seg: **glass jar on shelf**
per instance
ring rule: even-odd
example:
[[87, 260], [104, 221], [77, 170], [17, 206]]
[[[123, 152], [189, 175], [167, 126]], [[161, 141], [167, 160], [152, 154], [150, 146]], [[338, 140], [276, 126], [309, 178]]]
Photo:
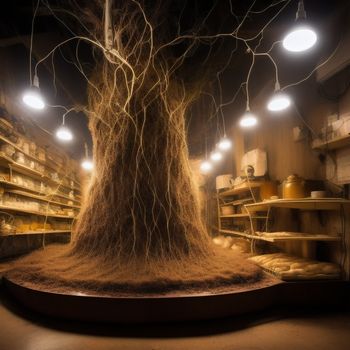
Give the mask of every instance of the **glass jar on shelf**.
[[20, 164], [25, 165], [25, 157], [23, 153], [18, 151], [16, 151], [15, 156], [15, 158], [14, 158], [16, 162]]

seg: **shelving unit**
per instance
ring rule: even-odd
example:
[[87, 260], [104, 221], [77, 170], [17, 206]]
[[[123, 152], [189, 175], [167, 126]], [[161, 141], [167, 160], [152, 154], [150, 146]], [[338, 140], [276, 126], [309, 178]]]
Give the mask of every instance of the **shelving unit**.
[[80, 192], [79, 188], [72, 187], [65, 185], [58, 181], [54, 180], [45, 174], [42, 173], [36, 170], [22, 164], [20, 164], [16, 162], [12, 159], [1, 152], [0, 155], [0, 166], [8, 167], [10, 171], [10, 176], [12, 172], [17, 172], [23, 175], [26, 175], [31, 177], [40, 181], [44, 181], [51, 184], [64, 187], [71, 190], [73, 189], [76, 191]]
[[8, 119], [4, 119], [0, 115], [0, 236], [11, 236], [59, 233], [69, 234], [71, 230], [72, 224], [80, 209], [81, 193], [80, 183], [77, 178], [78, 164], [62, 153], [52, 151], [33, 142], [33, 139], [26, 136], [14, 128]]
[[[270, 200], [262, 202], [244, 205], [246, 209], [251, 215], [264, 209], [269, 214], [271, 208], [285, 208], [303, 210], [338, 211], [342, 209], [350, 208], [350, 200], [347, 200], [339, 198], [320, 198], [316, 199], [312, 198], [306, 198], [302, 199], [286, 199]], [[265, 237], [264, 239], [272, 242], [276, 241], [299, 240], [321, 240], [338, 241], [342, 238], [332, 235], [327, 235], [307, 234], [309, 233], [302, 234], [298, 233], [298, 235], [283, 236], [279, 237], [278, 236], [272, 237]], [[254, 239], [257, 235], [256, 232], [253, 232]]]
[[[16, 144], [12, 142], [4, 136], [0, 135], [0, 141], [7, 144], [12, 146], [16, 150], [22, 153], [27, 157], [33, 160], [34, 161], [39, 163], [45, 166], [45, 167], [57, 172], [63, 176], [67, 177], [70, 180], [74, 181], [77, 186], [79, 187], [82, 185], [75, 178], [68, 176], [64, 173], [59, 170], [60, 166], [60, 165], [54, 162], [54, 160], [50, 160], [44, 161], [33, 155], [28, 152], [26, 152]], [[19, 133], [14, 130], [13, 129], [13, 133], [18, 137], [23, 137]], [[14, 160], [10, 159], [11, 163], [12, 162]], [[51, 162], [52, 164], [49, 163]]]
[[69, 204], [57, 201], [51, 200], [46, 196], [32, 194], [24, 191], [18, 190], [6, 190], [7, 193], [11, 193], [26, 197], [31, 198], [37, 199], [41, 201], [45, 202], [62, 206], [67, 207], [80, 209], [80, 206], [72, 204]]
[[[80, 200], [72, 198], [57, 191], [50, 193], [44, 193], [36, 190], [29, 187], [22, 186], [13, 182], [5, 180], [0, 178], [0, 186], [2, 186], [6, 188], [19, 188], [17, 189], [28, 191], [28, 194], [33, 193], [35, 193], [39, 195], [47, 198], [51, 198], [56, 197], [68, 200], [76, 203], [80, 203]], [[81, 196], [76, 196], [77, 199]], [[65, 203], [61, 203], [62, 205]]]
[[350, 135], [346, 135], [341, 137], [335, 138], [331, 140], [324, 142], [321, 140], [315, 140], [313, 143], [312, 148], [315, 149], [322, 149], [320, 150], [326, 149], [333, 150], [348, 146], [350, 145]]
[[[246, 232], [251, 230], [253, 226], [260, 225], [256, 222], [259, 220], [266, 220], [268, 216], [259, 214], [250, 215], [252, 214], [245, 210], [245, 203], [253, 202], [260, 198], [259, 194], [259, 190], [264, 181], [247, 181], [247, 182], [228, 190], [217, 192], [216, 199], [217, 197], [218, 223], [218, 231], [221, 233], [226, 233], [249, 238], [250, 234]], [[223, 214], [221, 208], [225, 206], [231, 206], [236, 213], [231, 214]]]
[[27, 214], [31, 214], [39, 216], [50, 217], [61, 218], [70, 219], [74, 218], [73, 216], [65, 215], [60, 215], [54, 214], [47, 212], [36, 211], [34, 210], [29, 210], [16, 207], [6, 206], [0, 205], [0, 211], [5, 211], [18, 213]]
[[[283, 244], [282, 247], [286, 245], [300, 243], [300, 247], [303, 251], [302, 258], [295, 255], [295, 259], [303, 259], [315, 265], [320, 264], [328, 264], [334, 268], [338, 267], [340, 272], [345, 267], [330, 263], [323, 263], [315, 261], [312, 253], [316, 248], [316, 242], [342, 243], [345, 244], [345, 235], [332, 232], [333, 233], [290, 232], [282, 231], [268, 232], [268, 224], [271, 220], [272, 208], [285, 208], [293, 210], [297, 213], [300, 211], [305, 211], [318, 212], [318, 216], [322, 216], [325, 211], [333, 212], [349, 213], [350, 207], [350, 200], [346, 200], [341, 198], [321, 198], [283, 199], [259, 201], [255, 202], [258, 197], [258, 193], [254, 192], [260, 188], [261, 184], [253, 183], [251, 187], [247, 184], [237, 189], [235, 188], [222, 192], [217, 193], [218, 215], [218, 226], [215, 230], [221, 234], [243, 238], [249, 240], [252, 253], [256, 255], [256, 243], [261, 242], [265, 242], [273, 244]], [[306, 279], [326, 279], [339, 278], [341, 273], [324, 275], [321, 274], [313, 276], [302, 274], [290, 275], [282, 273], [277, 273], [283, 280]], [[239, 207], [241, 211], [230, 215], [221, 215], [221, 206], [230, 205]], [[236, 219], [245, 220], [245, 229], [236, 229], [235, 222]], [[231, 225], [223, 227], [222, 222], [225, 219], [232, 219]], [[259, 230], [258, 227], [262, 225], [259, 219], [265, 219], [265, 230]], [[270, 269], [262, 266], [266, 270], [276, 275], [276, 270], [273, 265]], [[238, 195], [244, 198], [237, 198]], [[250, 226], [246, 225], [248, 221]]]
[[[343, 211], [344, 213], [348, 211], [350, 207], [350, 201], [339, 198], [321, 198], [317, 199], [311, 198], [305, 198], [301, 199], [286, 199], [272, 200], [245, 205], [246, 210], [253, 216], [256, 211], [265, 210], [269, 213], [271, 208], [287, 208], [295, 210], [308, 211]], [[345, 243], [345, 237], [334, 233], [324, 234], [313, 233], [293, 232], [252, 232], [252, 236], [250, 238], [252, 241], [261, 240], [273, 243], [284, 242], [302, 242], [305, 246], [310, 243], [319, 241], [328, 242], [341, 242]], [[282, 274], [281, 275], [285, 280], [292, 279], [304, 279], [303, 275], [299, 276], [290, 276]], [[339, 273], [334, 276], [330, 275], [325, 277], [321, 275], [319, 276], [313, 276], [313, 278], [325, 278], [329, 279], [334, 278], [339, 278]], [[345, 268], [342, 265], [340, 269]], [[274, 273], [273, 268], [271, 271]]]

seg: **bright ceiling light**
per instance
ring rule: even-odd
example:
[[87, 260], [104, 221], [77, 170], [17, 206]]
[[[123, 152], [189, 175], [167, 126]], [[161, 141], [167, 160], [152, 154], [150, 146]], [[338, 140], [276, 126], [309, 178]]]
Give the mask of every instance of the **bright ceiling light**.
[[317, 41], [317, 34], [309, 27], [296, 27], [288, 34], [286, 36], [283, 41], [283, 47], [287, 50], [293, 52], [302, 52], [307, 50], [314, 46]]
[[232, 143], [231, 140], [225, 137], [222, 139], [221, 139], [217, 146], [220, 150], [225, 151], [231, 148], [232, 147]]
[[216, 162], [221, 160], [223, 157], [222, 153], [218, 151], [213, 151], [215, 152], [212, 152], [210, 157], [212, 161]]
[[26, 91], [23, 95], [22, 99], [25, 104], [30, 107], [34, 109], [40, 110], [44, 109], [45, 105], [45, 103], [41, 95], [39, 88], [32, 86], [31, 88]]
[[248, 111], [246, 111], [242, 118], [241, 118], [239, 123], [242, 128], [248, 128], [252, 127], [256, 125], [258, 121], [255, 115], [252, 113]]
[[298, 5], [298, 9], [296, 13], [296, 25], [285, 37], [282, 44], [285, 49], [291, 52], [302, 52], [307, 50], [314, 46], [317, 41], [317, 35], [313, 29], [306, 24], [306, 13], [304, 8], [304, 4], [303, 0], [299, 0]]
[[67, 127], [63, 125], [59, 127], [56, 132], [56, 136], [59, 140], [66, 141], [71, 141], [73, 139], [73, 135], [69, 128], [67, 128]]
[[93, 163], [90, 159], [86, 159], [82, 161], [81, 165], [84, 170], [90, 171], [92, 170], [94, 166], [93, 167]]
[[200, 166], [200, 169], [202, 174], [206, 174], [210, 172], [211, 171], [213, 167], [211, 163], [208, 161], [203, 161]]
[[44, 109], [45, 105], [44, 99], [42, 97], [39, 87], [39, 80], [37, 75], [34, 75], [33, 84], [27, 91], [25, 91], [23, 95], [22, 100], [26, 105], [34, 109], [40, 110]]
[[269, 110], [274, 112], [281, 111], [286, 109], [290, 106], [291, 102], [291, 101], [288, 95], [280, 92], [275, 92], [274, 94], [268, 103], [267, 107], [268, 109]]

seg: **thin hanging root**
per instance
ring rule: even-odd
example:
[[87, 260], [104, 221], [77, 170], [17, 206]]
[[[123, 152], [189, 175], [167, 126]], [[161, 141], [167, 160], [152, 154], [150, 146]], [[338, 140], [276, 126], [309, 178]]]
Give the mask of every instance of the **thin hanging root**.
[[[95, 166], [92, 182], [76, 225], [72, 244], [63, 248], [49, 247], [20, 260], [12, 275], [26, 283], [40, 284], [53, 290], [69, 290], [80, 289], [92, 292], [106, 292], [137, 291], [148, 292], [190, 288], [200, 288], [258, 280], [260, 276], [259, 269], [234, 252], [214, 248], [200, 218], [197, 192], [189, 166], [185, 129], [185, 113], [194, 96], [168, 72], [170, 59], [158, 54], [150, 22], [135, 1], [119, 2], [123, 8], [117, 11], [114, 30], [116, 59], [115, 63], [105, 59], [97, 66], [89, 90], [89, 125], [92, 135]], [[96, 87], [100, 93], [96, 95]]]

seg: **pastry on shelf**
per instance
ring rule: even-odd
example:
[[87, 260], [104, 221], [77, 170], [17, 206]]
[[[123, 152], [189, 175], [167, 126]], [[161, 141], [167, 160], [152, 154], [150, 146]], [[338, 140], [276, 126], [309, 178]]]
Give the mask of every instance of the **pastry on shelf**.
[[321, 262], [314, 260], [282, 253], [275, 253], [271, 254], [258, 255], [248, 259], [254, 262], [267, 271], [271, 272], [283, 280], [331, 279], [336, 279], [340, 278], [341, 272], [339, 265], [328, 262]]

